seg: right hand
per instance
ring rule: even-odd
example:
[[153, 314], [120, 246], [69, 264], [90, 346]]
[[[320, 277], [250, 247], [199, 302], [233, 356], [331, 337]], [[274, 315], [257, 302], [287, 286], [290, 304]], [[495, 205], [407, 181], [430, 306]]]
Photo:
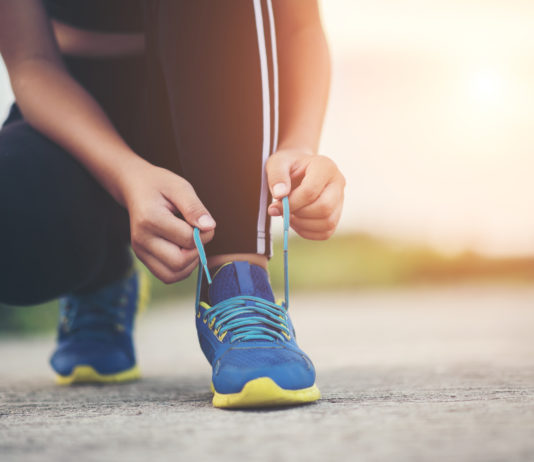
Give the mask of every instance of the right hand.
[[[195, 246], [193, 236], [193, 227], [198, 227], [201, 231], [200, 236], [203, 243], [209, 242], [214, 236], [215, 222], [196, 194], [191, 184], [181, 177], [168, 170], [144, 163], [141, 168], [128, 172], [123, 188], [122, 195], [130, 217], [131, 245], [138, 258], [147, 266], [154, 275], [166, 284], [177, 282], [187, 277], [198, 264], [198, 252]], [[179, 211], [185, 219], [185, 221], [175, 216]]]

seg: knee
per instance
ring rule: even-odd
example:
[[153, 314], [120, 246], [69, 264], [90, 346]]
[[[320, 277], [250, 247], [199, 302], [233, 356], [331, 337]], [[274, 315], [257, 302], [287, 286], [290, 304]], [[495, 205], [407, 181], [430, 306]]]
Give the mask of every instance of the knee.
[[29, 281], [25, 279], [24, 275], [17, 274], [17, 269], [12, 269], [3, 263], [0, 273], [0, 305], [23, 306], [33, 305], [43, 303], [56, 297], [50, 296], [34, 281]]
[[2, 223], [0, 227], [0, 302], [17, 305], [39, 303], [58, 296], [89, 279], [97, 268], [102, 265], [105, 258], [103, 242], [107, 235], [106, 208], [102, 203], [104, 195], [96, 183], [82, 167], [60, 148], [28, 127], [15, 123], [2, 130], [0, 138], [0, 215]]

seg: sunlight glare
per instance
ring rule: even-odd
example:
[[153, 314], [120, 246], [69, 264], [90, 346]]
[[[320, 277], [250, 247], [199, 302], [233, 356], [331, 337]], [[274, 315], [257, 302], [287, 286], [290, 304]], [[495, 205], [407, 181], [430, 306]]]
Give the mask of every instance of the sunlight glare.
[[472, 75], [470, 83], [470, 94], [480, 102], [485, 103], [494, 103], [500, 101], [502, 98], [504, 87], [504, 79], [499, 73], [493, 70], [481, 70]]

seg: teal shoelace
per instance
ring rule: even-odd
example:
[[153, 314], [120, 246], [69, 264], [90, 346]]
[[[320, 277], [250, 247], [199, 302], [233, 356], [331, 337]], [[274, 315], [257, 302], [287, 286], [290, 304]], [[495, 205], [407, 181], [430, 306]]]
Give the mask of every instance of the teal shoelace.
[[[289, 286], [288, 273], [288, 245], [289, 223], [289, 206], [287, 197], [282, 199], [284, 228], [283, 235], [285, 301], [280, 305], [258, 297], [246, 295], [232, 297], [220, 302], [206, 310], [203, 316], [203, 321], [209, 325], [221, 340], [228, 333], [232, 334], [230, 342], [261, 340], [274, 341], [279, 340], [283, 341], [289, 340], [291, 335], [288, 325]], [[203, 272], [204, 271], [209, 285], [213, 282], [207, 264], [207, 259], [198, 228], [194, 228], [194, 240], [199, 253], [200, 263], [196, 299], [197, 314], [200, 306], [200, 296]]]

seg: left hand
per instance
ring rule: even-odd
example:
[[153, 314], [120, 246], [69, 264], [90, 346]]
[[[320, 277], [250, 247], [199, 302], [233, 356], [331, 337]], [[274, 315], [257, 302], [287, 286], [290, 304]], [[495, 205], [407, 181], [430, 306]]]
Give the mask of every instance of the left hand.
[[344, 195], [345, 179], [335, 164], [330, 158], [319, 155], [314, 155], [297, 149], [284, 149], [278, 151], [269, 157], [266, 167], [269, 187], [272, 195], [275, 200], [269, 207], [268, 212], [271, 216], [282, 216], [282, 205], [280, 199], [289, 195], [290, 217], [291, 227], [302, 237], [315, 240], [325, 240], [332, 236], [340, 219]]

